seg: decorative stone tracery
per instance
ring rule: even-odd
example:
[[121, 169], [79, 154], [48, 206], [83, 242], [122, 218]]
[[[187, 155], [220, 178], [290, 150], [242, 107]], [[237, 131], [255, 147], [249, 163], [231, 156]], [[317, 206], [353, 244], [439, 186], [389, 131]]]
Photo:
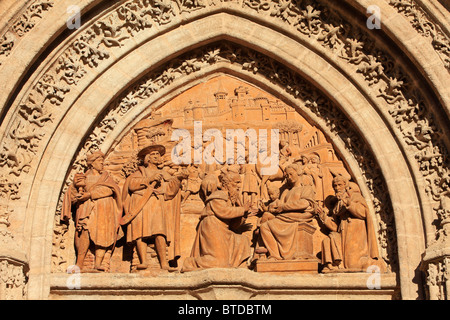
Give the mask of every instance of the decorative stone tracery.
[[[333, 56], [345, 61], [353, 68], [353, 77], [364, 79], [369, 91], [374, 93], [384, 104], [383, 116], [392, 124], [410, 156], [413, 171], [421, 173], [416, 178], [426, 183], [421, 186], [421, 193], [426, 194], [431, 205], [438, 212], [441, 196], [448, 188], [448, 159], [445, 132], [446, 120], [441, 121], [408, 74], [395, 61], [387, 52], [377, 46], [369, 33], [345, 21], [343, 17], [329, 10], [326, 3], [313, 1], [307, 2], [287, 1], [277, 2], [245, 1], [218, 1], [202, 2], [180, 1], [171, 2], [133, 1], [125, 2], [81, 32], [38, 80], [19, 105], [16, 118], [12, 121], [1, 146], [0, 164], [7, 174], [2, 177], [6, 202], [18, 200], [28, 193], [20, 191], [25, 177], [33, 173], [38, 154], [45, 144], [48, 134], [57, 123], [78, 85], [104, 63], [121, 51], [115, 51], [127, 47], [130, 40], [150, 29], [161, 28], [176, 22], [181, 14], [188, 17], [225, 4], [238, 11], [256, 13], [258, 17], [295, 28], [301, 37], [312, 39]], [[83, 168], [80, 158], [89, 150], [100, 148], [106, 135], [113, 130], [119, 119], [142, 99], [171, 84], [177, 77], [189, 75], [216, 63], [239, 64], [245, 72], [262, 75], [278, 86], [284, 86], [290, 95], [300, 99], [309, 110], [319, 118], [325, 119], [330, 130], [344, 141], [347, 149], [353, 154], [359, 163], [374, 202], [375, 211], [387, 215], [380, 219], [382, 236], [380, 240], [385, 249], [396, 250], [395, 237], [390, 230], [394, 227], [390, 206], [385, 207], [388, 200], [381, 195], [388, 195], [381, 173], [374, 173], [373, 160], [363, 141], [350, 131], [351, 126], [338, 110], [294, 73], [259, 53], [244, 49], [242, 54], [235, 54], [242, 48], [209, 46], [207, 53], [198, 51], [190, 56], [186, 54], [159, 74], [154, 74], [132, 92], [128, 92], [107, 114], [105, 118], [97, 120], [97, 124], [74, 163], [75, 170]], [[412, 2], [390, 1], [389, 4], [411, 19], [413, 25], [424, 37], [432, 39], [432, 45], [448, 68], [448, 41], [439, 28], [428, 20], [419, 6]], [[23, 22], [14, 24], [13, 29], [20, 37], [30, 31], [34, 24], [33, 20], [52, 7], [52, 2], [38, 3], [28, 8]], [[14, 43], [5, 36], [2, 46], [7, 57]], [[54, 233], [61, 235], [65, 233], [56, 228]], [[315, 92], [308, 96], [302, 96], [306, 93]]]
[[26, 257], [22, 254], [16, 242], [12, 233], [7, 229], [10, 225], [9, 218], [13, 210], [7, 210], [0, 206], [0, 243], [1, 247], [0, 252], [0, 299], [5, 300], [22, 300], [26, 297], [27, 289], [26, 285], [27, 281], [28, 263]]
[[[349, 122], [328, 99], [297, 75], [284, 69], [282, 65], [256, 52], [244, 48], [240, 48], [231, 43], [222, 43], [211, 45], [173, 60], [170, 64], [148, 76], [133, 86], [129, 92], [123, 93], [122, 97], [113, 103], [103, 119], [101, 119], [93, 133], [83, 145], [73, 165], [66, 184], [70, 184], [75, 173], [85, 170], [85, 158], [87, 154], [100, 149], [105, 138], [121, 120], [129, 110], [179, 78], [190, 74], [212, 65], [225, 63], [240, 66], [245, 72], [259, 73], [281, 87], [285, 83], [290, 83], [288, 91], [313, 113], [324, 120], [331, 132], [342, 139], [346, 143], [346, 147], [354, 155], [360, 166], [371, 192], [371, 199], [374, 203], [379, 225], [379, 239], [383, 253], [383, 257], [395, 271], [397, 267], [395, 260], [396, 252], [395, 235], [394, 237], [395, 224], [384, 184], [380, 179], [382, 175], [378, 172], [370, 150], [368, 150], [355, 131], [350, 130], [351, 126]], [[67, 227], [58, 223], [56, 228], [58, 236], [55, 240], [57, 244]], [[61, 260], [60, 254], [54, 253], [54, 265], [60, 265]], [[66, 189], [64, 187], [61, 199]], [[188, 65], [195, 66], [195, 68], [188, 67]]]

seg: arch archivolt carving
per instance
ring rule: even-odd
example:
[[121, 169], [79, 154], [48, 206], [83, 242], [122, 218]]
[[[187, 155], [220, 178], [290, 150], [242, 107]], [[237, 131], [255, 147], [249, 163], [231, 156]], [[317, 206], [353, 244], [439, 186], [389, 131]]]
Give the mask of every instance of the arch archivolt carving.
[[[203, 74], [209, 68], [218, 70], [221, 63], [237, 74], [265, 78], [259, 82], [272, 90], [286, 89], [281, 95], [295, 105], [305, 107], [298, 110], [317, 122], [332, 138], [343, 154], [353, 155], [354, 167], [362, 172], [358, 182], [367, 186], [365, 195], [371, 198], [381, 223], [381, 240], [389, 242], [390, 250], [395, 250], [395, 237], [389, 228], [394, 228], [393, 209], [397, 218], [406, 216], [405, 208], [410, 208], [416, 217], [423, 215], [425, 232], [429, 241], [433, 242], [435, 233], [431, 222], [435, 219], [441, 193], [448, 188], [448, 141], [444, 134], [446, 119], [441, 120], [430, 99], [414, 84], [412, 73], [407, 73], [386, 50], [377, 46], [377, 41], [366, 30], [346, 21], [346, 17], [327, 9], [328, 1], [279, 2], [265, 1], [213, 1], [191, 5], [192, 1], [162, 2], [135, 0], [124, 2], [86, 26], [66, 41], [39, 71], [39, 76], [26, 85], [27, 92], [19, 95], [3, 139], [0, 152], [0, 164], [6, 173], [3, 177], [2, 194], [10, 207], [13, 200], [20, 203], [16, 208], [26, 208], [28, 195], [31, 213], [36, 206], [33, 202], [42, 194], [32, 182], [44, 177], [48, 168], [45, 159], [57, 144], [55, 135], [68, 121], [69, 115], [75, 117], [82, 103], [102, 103], [96, 107], [83, 109], [88, 123], [83, 134], [89, 135], [73, 162], [75, 170], [83, 166], [80, 160], [88, 150], [99, 148], [117, 124], [129, 111], [146, 105], [144, 101], [181, 78], [195, 77], [195, 73]], [[353, 83], [355, 92], [367, 97], [363, 115], [375, 120], [372, 127], [385, 136], [390, 136], [393, 147], [382, 146], [359, 129], [364, 120], [357, 112], [361, 104], [347, 105], [352, 103], [342, 91], [350, 89], [343, 84], [337, 94], [328, 80], [317, 80], [321, 71], [327, 73], [332, 69], [345, 75], [346, 83]], [[400, 182], [387, 170], [388, 156], [400, 154], [398, 150], [404, 152], [407, 165], [401, 168], [406, 177], [412, 176], [418, 186], [416, 190], [412, 182], [404, 182], [414, 191], [407, 195], [391, 188]], [[222, 23], [231, 22], [227, 14], [236, 14], [248, 30], [212, 25], [213, 17]], [[119, 87], [103, 76], [112, 68], [126, 79]], [[278, 42], [269, 47], [257, 30], [280, 35]], [[317, 53], [315, 63], [319, 70], [306, 70], [307, 62], [301, 60], [311, 58], [305, 48]], [[218, 29], [203, 36], [195, 33], [198, 28], [206, 29], [205, 24]], [[129, 75], [123, 60], [140, 70], [140, 74]], [[27, 220], [26, 230], [34, 229], [33, 219], [22, 213], [20, 220]], [[42, 223], [44, 230], [52, 230], [54, 223], [49, 219]], [[295, 59], [287, 53], [291, 48], [303, 54]], [[65, 172], [70, 168], [65, 155], [65, 163], [58, 169]], [[117, 89], [115, 96], [103, 91], [107, 87]], [[77, 148], [67, 146], [65, 151], [74, 156]], [[421, 233], [420, 223], [414, 227], [414, 238]], [[229, 43], [214, 45], [214, 40], [233, 40]], [[164, 64], [169, 67], [160, 74], [154, 72]], [[374, 171], [373, 162], [382, 164], [379, 172]], [[172, 32], [173, 28], [184, 24], [183, 31]], [[151, 43], [153, 49], [146, 52], [141, 49]], [[396, 218], [397, 231], [406, 228], [399, 225], [401, 221]], [[203, 44], [208, 45], [194, 49], [188, 45]], [[385, 253], [385, 259], [389, 260], [395, 253]], [[176, 56], [172, 66], [164, 63]], [[388, 123], [389, 131], [379, 125], [384, 122]], [[306, 69], [296, 71], [296, 63]], [[389, 205], [388, 194], [392, 198], [393, 208]], [[378, 154], [376, 150], [385, 150], [387, 154]], [[409, 254], [399, 252], [399, 259]], [[367, 140], [371, 141], [369, 150], [365, 144]], [[272, 29], [260, 25], [261, 20]], [[142, 61], [131, 60], [139, 55]], [[53, 182], [53, 190], [60, 188]], [[409, 270], [407, 278], [415, 271]], [[240, 47], [232, 42], [243, 43]], [[45, 151], [43, 158], [37, 157]], [[38, 235], [31, 233], [30, 239]], [[34, 187], [25, 190], [26, 185]]]
[[[116, 79], [110, 78], [111, 74], [105, 75], [99, 82], [100, 86], [93, 86], [93, 88], [86, 92], [83, 99], [79, 99], [77, 102], [77, 108], [74, 107], [72, 112], [67, 117], [66, 123], [62, 124], [61, 127], [65, 127], [69, 126], [70, 122], [78, 123], [77, 122], [76, 118], [80, 116], [83, 118], [86, 118], [86, 114], [96, 114], [100, 112], [102, 106], [108, 104], [110, 97], [102, 98], [108, 88], [114, 85]], [[169, 79], [172, 77], [167, 77], [167, 73], [162, 72], [157, 74], [154, 78], [157, 84], [159, 79], [160, 80], [159, 76], [164, 75], [163, 79], [166, 79], [163, 81], [161, 81], [159, 85], [153, 86], [149, 83], [148, 85], [140, 85], [138, 84], [132, 87], [141, 88], [139, 89], [145, 90], [140, 93], [138, 89], [134, 90], [139, 93], [130, 94], [125, 94], [125, 98], [116, 102], [118, 104], [122, 106], [122, 108], [116, 108], [115, 112], [125, 109], [126, 110], [131, 106], [135, 105], [134, 100], [141, 100], [136, 98], [139, 94], [141, 98], [153, 92], [151, 88], [155, 90], [166, 83], [167, 79]], [[172, 75], [181, 76], [185, 75], [185, 73], [190, 73], [189, 69], [183, 69], [187, 65], [182, 63], [186, 61], [191, 61], [191, 66], [196, 65], [196, 61], [198, 67], [207, 66], [211, 63], [216, 61], [208, 59], [212, 58], [208, 55], [212, 52], [215, 52], [215, 50], [205, 50], [204, 55], [201, 56], [200, 60], [195, 54], [191, 56], [177, 61], [173, 66], [169, 66], [167, 70], [171, 70], [170, 71]], [[290, 88], [292, 93], [294, 97], [303, 95], [312, 90], [311, 86], [307, 86], [305, 82], [296, 77], [294, 73], [287, 71], [283, 77], [288, 77], [292, 78], [293, 83], [296, 83], [295, 87]], [[242, 65], [239, 65], [240, 69], [242, 69], [242, 66], [245, 65], [244, 71], [248, 72], [249, 76], [253, 75], [253, 71], [256, 66], [256, 62], [249, 58], [244, 56], [240, 58], [245, 60], [242, 61]], [[274, 74], [273, 71], [276, 70], [279, 74], [283, 74], [282, 69], [272, 69], [272, 72], [268, 71], [263, 67], [264, 72], [268, 74]], [[230, 57], [233, 61], [238, 58], [236, 57], [233, 58], [233, 54], [226, 59], [221, 58], [224, 62], [230, 63]], [[348, 122], [343, 119], [340, 121], [336, 121], [336, 123], [345, 127]], [[101, 103], [97, 98], [93, 98], [97, 101], [94, 105], [92, 102], [92, 96], [102, 97]], [[362, 144], [352, 140], [352, 142], [358, 145], [360, 150], [363, 150]], [[95, 106], [100, 106], [98, 111], [93, 111], [89, 109]], [[318, 108], [317, 101], [318, 97], [316, 97], [314, 102], [310, 101], [312, 106], [316, 102], [316, 108]], [[360, 158], [368, 161], [370, 156], [364, 155]], [[250, 52], [249, 51], [249, 56], [251, 53], [253, 58], [259, 54]], [[372, 174], [377, 180], [380, 175], [376, 174]], [[98, 129], [93, 131], [97, 133], [102, 131], [99, 127]], [[49, 168], [52, 168], [52, 172], [56, 168], [52, 165], [49, 165]], [[341, 134], [348, 136], [352, 134], [343, 132]], [[142, 73], [141, 70], [135, 70], [136, 74]], [[336, 113], [337, 109], [334, 108], [333, 111], [329, 111], [332, 113]], [[116, 88], [119, 90], [121, 89], [123, 85], [121, 85]], [[281, 83], [285, 83], [287, 81], [277, 80]], [[111, 114], [109, 114], [105, 117], [110, 119]], [[146, 52], [147, 48], [143, 47], [143, 52]], [[348, 99], [346, 105], [350, 105], [350, 101]], [[377, 193], [386, 195], [386, 192], [381, 192]], [[230, 56], [230, 50], [228, 50], [224, 53], [228, 53]], [[335, 119], [341, 119], [337, 114]], [[54, 153], [49, 150], [49, 156]], [[99, 123], [103, 122], [102, 119], [98, 119]], [[151, 48], [153, 44], [148, 44], [149, 48]], [[99, 138], [96, 133], [95, 140]], [[258, 55], [262, 58], [260, 59], [265, 58], [260, 54]], [[332, 122], [331, 119], [327, 122], [330, 124]], [[121, 71], [121, 65], [117, 68]], [[87, 143], [90, 145], [93, 139]], [[146, 107], [147, 102], [142, 104]], [[106, 127], [110, 124], [104, 123]], [[320, 112], [320, 107], [319, 109], [315, 112]], [[378, 204], [383, 202], [378, 199], [379, 203]], [[237, 66], [239, 62], [235, 61]], [[115, 90], [111, 90], [111, 92], [116, 92]], [[373, 164], [367, 164], [369, 167]], [[213, 18], [217, 21], [217, 17]], [[128, 64], [124, 63], [124, 67]], [[146, 87], [149, 91], [145, 91]], [[357, 103], [357, 105], [361, 105], [361, 103]], [[323, 114], [319, 117], [323, 118]], [[81, 130], [81, 132], [85, 132], [85, 130]], [[72, 154], [71, 150], [68, 154]], [[60, 169], [64, 171], [68, 169]], [[179, 50], [174, 49], [175, 52]], [[131, 59], [126, 62], [134, 60]], [[387, 210], [382, 212], [389, 212]], [[220, 50], [216, 52], [220, 53]], [[220, 59], [220, 56], [216, 57]], [[262, 61], [268, 61], [267, 59]], [[392, 225], [388, 226], [392, 228]], [[336, 96], [335, 98], [340, 99]], [[180, 70], [185, 70], [181, 72]], [[264, 66], [265, 64], [261, 64]], [[125, 123], [128, 121], [124, 121]], [[373, 184], [377, 184], [376, 182]], [[295, 81], [293, 80], [298, 79]], [[118, 74], [121, 75], [121, 73]], [[102, 81], [105, 80], [105, 82]], [[280, 91], [283, 92], [283, 90]], [[294, 93], [297, 92], [297, 94]], [[355, 103], [355, 101], [352, 102]], [[326, 125], [323, 126], [326, 127]], [[73, 146], [70, 147], [73, 148]], [[390, 222], [387, 223], [390, 224]]]
[[[215, 74], [217, 69], [246, 78], [250, 80], [258, 75], [266, 86], [277, 86], [279, 91], [283, 92], [285, 88], [284, 84], [289, 82], [291, 88], [288, 93], [296, 104], [298, 112], [314, 119], [332, 138], [342, 148], [350, 165], [358, 179], [364, 186], [365, 192], [373, 205], [379, 227], [379, 240], [382, 245], [383, 257], [393, 270], [397, 270], [396, 257], [395, 222], [386, 185], [382, 178], [382, 173], [377, 169], [376, 160], [359, 135], [348, 120], [332, 102], [326, 97], [292, 71], [285, 69], [282, 65], [259, 53], [232, 43], [222, 42], [202, 47], [174, 59], [168, 64], [135, 83], [130, 89], [122, 93], [120, 97], [111, 104], [106, 111], [106, 115], [97, 120], [97, 124], [93, 132], [82, 145], [76, 157], [66, 181], [66, 185], [70, 184], [74, 174], [85, 169], [85, 159], [87, 154], [100, 149], [106, 152], [113, 143], [119, 140], [116, 136], [125, 131], [130, 130], [130, 119], [133, 119], [132, 124], [144, 117], [148, 112], [152, 113], [158, 109], [154, 102], [163, 96], [165, 101], [171, 98], [166, 92], [177, 82], [186, 82], [185, 78], [204, 79], [210, 73]], [[54, 265], [59, 265], [61, 255], [54, 252]], [[128, 124], [126, 128], [122, 128], [113, 133], [119, 123]], [[62, 235], [67, 229], [65, 225], [59, 225]], [[60, 233], [57, 240], [64, 248], [67, 244], [59, 242]], [[275, 73], [279, 75], [276, 80], [272, 77]], [[145, 109], [148, 104], [152, 106], [151, 110]], [[255, 73], [258, 63], [260, 67]], [[161, 90], [165, 94], [158, 94]]]

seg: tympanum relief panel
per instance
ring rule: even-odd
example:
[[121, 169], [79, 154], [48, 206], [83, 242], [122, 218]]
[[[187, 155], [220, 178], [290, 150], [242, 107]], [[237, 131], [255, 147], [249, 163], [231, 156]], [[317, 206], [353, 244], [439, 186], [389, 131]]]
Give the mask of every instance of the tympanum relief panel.
[[380, 228], [381, 219], [367, 203], [349, 171], [323, 133], [292, 108], [264, 91], [233, 77], [222, 75], [191, 88], [141, 120], [107, 153], [91, 148], [84, 158], [86, 164], [72, 171], [71, 181], [63, 194], [56, 230], [64, 230], [55, 234], [54, 272], [103, 272], [122, 273], [135, 272], [152, 275], [162, 272], [186, 272], [208, 268], [246, 268], [259, 272], [279, 273], [362, 272], [374, 266], [384, 273], [391, 269], [388, 257], [379, 242], [383, 237]]

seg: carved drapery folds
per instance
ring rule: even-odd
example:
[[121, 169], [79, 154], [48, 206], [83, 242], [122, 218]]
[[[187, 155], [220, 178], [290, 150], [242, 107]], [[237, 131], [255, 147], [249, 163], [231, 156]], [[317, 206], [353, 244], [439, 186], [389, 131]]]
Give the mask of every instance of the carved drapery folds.
[[[285, 3], [265, 2], [258, 5], [251, 1], [244, 1], [243, 6], [277, 19], [294, 26], [303, 34], [316, 40], [338, 57], [356, 66], [355, 72], [362, 74], [368, 85], [375, 88], [390, 107], [387, 111], [399, 128], [405, 141], [415, 152], [419, 167], [426, 178], [427, 183], [426, 192], [438, 202], [439, 193], [448, 185], [448, 173], [445, 150], [439, 143], [441, 133], [420, 94], [410, 83], [409, 79], [387, 54], [376, 48], [374, 43], [364, 31], [347, 23], [335, 13], [331, 13], [327, 8], [318, 2], [311, 1], [299, 4], [290, 1]], [[83, 32], [61, 56], [53, 70], [49, 70], [35, 86], [35, 90], [22, 103], [19, 112], [20, 116], [10, 130], [14, 131], [4, 144], [1, 156], [3, 167], [7, 167], [11, 174], [18, 175], [27, 171], [39, 142], [44, 137], [34, 132], [46, 123], [52, 122], [59, 105], [63, 103], [65, 95], [70, 91], [70, 86], [78, 83], [90, 69], [97, 67], [100, 62], [110, 58], [110, 50], [131, 38], [135, 33], [150, 28], [155, 24], [163, 25], [171, 21], [180, 9], [176, 9], [175, 3], [162, 4], [137, 1], [129, 1], [121, 5], [118, 9]], [[187, 61], [185, 66], [187, 71], [194, 71], [197, 67]], [[257, 72], [258, 67], [247, 63], [246, 67]], [[176, 3], [183, 8], [184, 3]], [[170, 81], [170, 76], [162, 81]], [[198, 5], [199, 10], [205, 6]]]
[[[343, 114], [323, 95], [299, 76], [268, 57], [250, 49], [239, 47], [231, 43], [222, 42], [218, 44], [212, 44], [174, 59], [165, 66], [151, 73], [134, 85], [109, 107], [104, 118], [100, 119], [98, 124], [91, 135], [81, 148], [70, 172], [66, 184], [70, 184], [75, 173], [85, 171], [85, 159], [86, 155], [101, 148], [102, 142], [128, 112], [153, 94], [163, 89], [177, 79], [217, 63], [228, 63], [241, 66], [243, 70], [252, 73], [257, 72], [279, 86], [290, 83], [286, 90], [297, 99], [314, 114], [325, 120], [331, 131], [345, 142], [348, 149], [359, 162], [361, 169], [369, 187], [377, 216], [376, 221], [379, 232], [378, 237], [383, 258], [392, 270], [397, 270], [396, 260], [395, 225], [386, 186], [370, 151], [358, 135], [352, 130], [349, 122]], [[294, 121], [278, 128], [290, 128], [295, 125], [292, 135], [285, 135], [283, 130], [280, 131], [283, 136], [297, 137], [301, 128]], [[58, 258], [62, 254], [54, 253], [54, 264], [57, 270], [63, 270], [66, 264], [61, 263], [67, 259]], [[58, 238], [67, 230], [65, 226], [57, 224]], [[134, 167], [132, 163], [124, 167], [125, 172]], [[314, 142], [309, 141], [306, 145], [314, 146]], [[188, 66], [195, 66], [194, 70]]]
[[[449, 187], [448, 156], [442, 137], [444, 130], [411, 76], [395, 63], [396, 59], [379, 47], [367, 31], [346, 21], [345, 17], [328, 9], [326, 1], [256, 1], [250, 0], [228, 1], [224, 0], [204, 1], [157, 1], [133, 0], [124, 1], [113, 10], [82, 30], [48, 69], [38, 79], [20, 103], [0, 147], [0, 165], [2, 172], [0, 179], [1, 196], [9, 203], [21, 198], [24, 178], [33, 171], [33, 166], [51, 131], [70, 103], [66, 98], [94, 70], [114, 57], [115, 50], [124, 47], [135, 36], [147, 30], [172, 24], [181, 13], [187, 17], [224, 4], [237, 10], [259, 14], [265, 19], [294, 28], [300, 36], [316, 42], [329, 52], [331, 56], [344, 61], [353, 67], [354, 75], [373, 92], [377, 92], [380, 103], [386, 107], [382, 112], [387, 120], [394, 127], [402, 142], [407, 145], [407, 151], [416, 162], [411, 164], [419, 170], [426, 185], [421, 187], [437, 209], [442, 201], [442, 195]], [[326, 121], [333, 134], [340, 137], [359, 164], [372, 198], [380, 229], [379, 241], [385, 258], [395, 270], [395, 234], [394, 219], [386, 185], [370, 151], [362, 139], [356, 135], [349, 120], [320, 93], [294, 73], [273, 60], [259, 53], [229, 43], [209, 46], [175, 59], [167, 66], [148, 76], [107, 109], [104, 117], [98, 121], [73, 163], [63, 194], [74, 173], [85, 168], [84, 158], [89, 152], [100, 149], [105, 138], [129, 110], [156, 92], [170, 85], [173, 81], [219, 62], [239, 65], [246, 72], [262, 75], [276, 85], [285, 88], [290, 95], [299, 99], [310, 112]], [[449, 41], [439, 27], [429, 19], [423, 9], [412, 0], [400, 1], [389, 0], [389, 4], [407, 17], [417, 31], [430, 41], [449, 70]], [[53, 1], [35, 1], [0, 39], [0, 66], [13, 49], [15, 41], [29, 32], [53, 5]], [[54, 264], [62, 267], [66, 262], [57, 252], [68, 247], [64, 236], [68, 227], [59, 224], [56, 216]], [[447, 237], [444, 222], [436, 235], [439, 241]]]

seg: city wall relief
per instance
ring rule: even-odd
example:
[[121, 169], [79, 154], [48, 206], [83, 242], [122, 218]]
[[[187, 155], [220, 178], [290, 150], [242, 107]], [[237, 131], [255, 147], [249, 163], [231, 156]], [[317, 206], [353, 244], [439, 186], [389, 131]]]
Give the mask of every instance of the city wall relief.
[[[70, 224], [64, 236], [66, 245], [61, 259], [71, 266], [67, 271], [157, 274], [161, 272], [184, 272], [217, 267], [237, 267], [272, 273], [364, 272], [373, 265], [386, 272], [386, 266], [379, 254], [377, 231], [371, 213], [357, 185], [322, 132], [310, 124], [291, 107], [251, 85], [227, 76], [218, 76], [183, 93], [140, 122], [106, 155], [98, 151], [87, 155], [87, 171], [77, 173], [64, 197], [61, 215], [62, 222]], [[275, 171], [263, 174], [269, 163], [261, 160], [261, 151], [278, 151]], [[228, 133], [248, 133], [243, 141]], [[255, 148], [257, 152], [256, 162], [250, 159]], [[207, 161], [207, 155], [218, 161]], [[176, 132], [185, 132], [174, 139]]]

